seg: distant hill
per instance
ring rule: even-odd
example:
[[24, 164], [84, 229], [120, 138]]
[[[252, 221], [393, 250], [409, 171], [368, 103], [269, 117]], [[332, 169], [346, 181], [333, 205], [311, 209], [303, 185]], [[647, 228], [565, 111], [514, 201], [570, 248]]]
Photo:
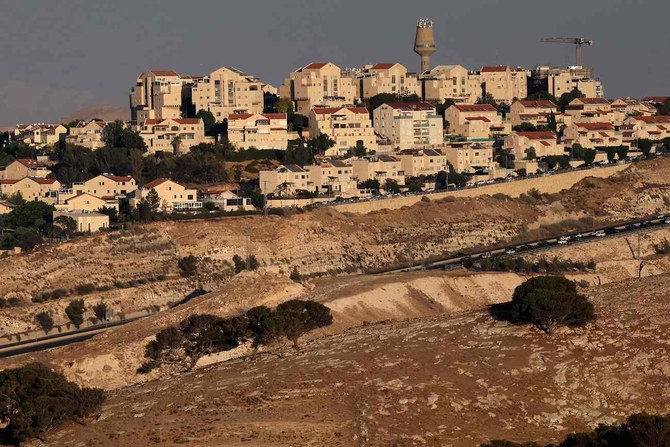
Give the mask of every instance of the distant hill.
[[86, 120], [97, 118], [107, 121], [122, 120], [127, 122], [130, 118], [130, 112], [128, 108], [106, 104], [101, 104], [99, 105], [83, 108], [59, 119], [58, 121], [62, 123], [66, 123], [77, 119]]

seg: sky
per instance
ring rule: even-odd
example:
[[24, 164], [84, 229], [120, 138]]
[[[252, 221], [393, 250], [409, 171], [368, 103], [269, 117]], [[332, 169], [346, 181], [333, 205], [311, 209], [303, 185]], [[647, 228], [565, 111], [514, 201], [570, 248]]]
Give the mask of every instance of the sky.
[[541, 37], [576, 36], [594, 39], [594, 46], [584, 48], [584, 61], [604, 84], [606, 97], [670, 95], [670, 1], [666, 0], [413, 0], [262, 0], [235, 2], [216, 0], [116, 0], [112, 1], [56, 0], [0, 0], [0, 125], [56, 120], [86, 106], [109, 104], [127, 107], [129, 92], [139, 74], [150, 69], [173, 69], [181, 74], [204, 75], [222, 66], [234, 66], [278, 87], [291, 71], [312, 61], [331, 61], [345, 68], [380, 62], [401, 62], [411, 71], [419, 71], [419, 58], [412, 50], [417, 17], [433, 19], [437, 48], [431, 64], [459, 64], [471, 69], [494, 64], [519, 65], [529, 68], [538, 65], [566, 66], [575, 62], [573, 45], [540, 43]]

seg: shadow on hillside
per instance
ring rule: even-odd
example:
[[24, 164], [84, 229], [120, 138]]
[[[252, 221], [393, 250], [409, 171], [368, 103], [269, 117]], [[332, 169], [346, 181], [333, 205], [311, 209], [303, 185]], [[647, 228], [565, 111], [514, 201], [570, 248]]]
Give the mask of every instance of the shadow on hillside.
[[510, 313], [512, 304], [512, 300], [504, 303], [492, 304], [488, 306], [488, 310], [489, 314], [493, 319], [497, 321], [501, 321], [510, 322]]

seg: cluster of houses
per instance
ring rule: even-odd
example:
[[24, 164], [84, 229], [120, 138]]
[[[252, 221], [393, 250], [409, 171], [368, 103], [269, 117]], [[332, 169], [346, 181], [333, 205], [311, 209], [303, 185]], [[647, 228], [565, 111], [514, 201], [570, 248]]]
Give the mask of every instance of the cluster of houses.
[[[134, 177], [109, 174], [101, 174], [86, 181], [65, 186], [55, 179], [49, 177], [51, 172], [45, 163], [34, 159], [17, 159], [10, 163], [0, 174], [0, 194], [7, 198], [18, 196], [27, 201], [41, 201], [54, 206], [54, 219], [59, 216], [68, 216], [75, 220], [79, 231], [84, 232], [93, 232], [109, 227], [109, 214], [99, 213], [103, 208], [119, 210], [120, 201], [127, 200], [132, 209], [153, 190], [157, 193], [160, 202], [159, 210], [163, 212], [194, 210], [201, 208], [204, 203], [199, 199], [197, 190], [188, 188], [170, 179], [158, 178], [139, 187]], [[229, 190], [213, 188], [205, 191], [204, 196], [225, 211], [254, 209], [248, 199], [239, 197]], [[13, 205], [5, 200], [0, 200], [0, 214], [11, 212]]]

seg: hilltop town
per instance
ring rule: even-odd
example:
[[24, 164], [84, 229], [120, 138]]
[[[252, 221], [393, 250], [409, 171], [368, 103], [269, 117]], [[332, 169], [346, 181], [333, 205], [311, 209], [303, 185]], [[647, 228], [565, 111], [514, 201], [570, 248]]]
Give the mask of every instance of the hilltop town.
[[229, 65], [198, 76], [167, 69], [148, 69], [129, 81], [129, 120], [75, 119], [62, 123], [20, 123], [0, 135], [0, 443], [31, 445], [353, 445], [529, 447], [565, 441], [569, 447], [574, 439], [592, 439], [605, 432], [628, 437], [638, 419], [667, 428], [669, 358], [665, 299], [670, 286], [670, 97], [656, 91], [643, 98], [606, 97], [604, 83], [582, 61], [581, 46], [593, 44], [585, 38], [544, 38], [577, 46], [577, 63], [568, 67], [487, 65], [473, 69], [455, 64], [432, 64], [439, 57], [430, 19], [418, 20], [415, 43], [418, 73], [392, 61], [345, 69], [331, 62], [308, 62], [291, 70], [277, 87]]

